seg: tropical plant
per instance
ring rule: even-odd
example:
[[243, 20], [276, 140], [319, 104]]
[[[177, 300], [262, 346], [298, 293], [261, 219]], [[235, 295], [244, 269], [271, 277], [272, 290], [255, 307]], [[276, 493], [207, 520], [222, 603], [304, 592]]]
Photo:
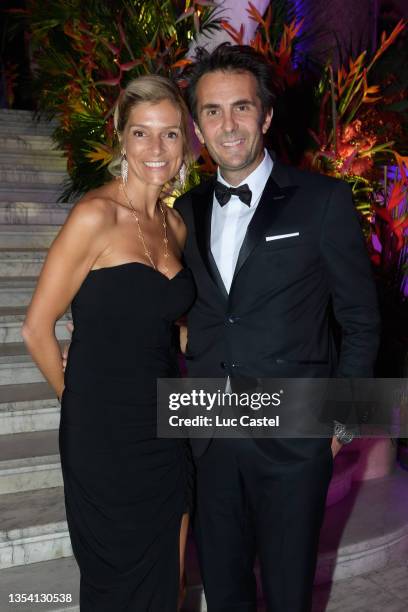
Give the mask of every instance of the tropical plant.
[[319, 101], [319, 111], [316, 129], [309, 130], [313, 140], [312, 146], [305, 152], [303, 166], [344, 179], [351, 185], [356, 206], [361, 214], [372, 258], [383, 290], [393, 295], [393, 299], [404, 294], [406, 279], [406, 254], [408, 219], [408, 156], [403, 154], [407, 151], [407, 137], [400, 128], [407, 120], [407, 108], [399, 103], [406, 92], [399, 90], [392, 95], [385, 95], [383, 83], [370, 84], [369, 79], [375, 65], [404, 29], [404, 24], [400, 21], [388, 37], [383, 33], [380, 44], [371, 59], [367, 59], [367, 53], [363, 52], [355, 59], [350, 58], [348, 67], [341, 65], [335, 75], [331, 65], [327, 66], [317, 88], [316, 97]]
[[[357, 208], [361, 214], [372, 258], [383, 286], [400, 295], [405, 279], [407, 211], [406, 207], [408, 146], [405, 127], [408, 123], [408, 106], [406, 102], [406, 85], [393, 76], [390, 70], [381, 73], [379, 66], [403, 31], [405, 25], [400, 22], [389, 35], [384, 34], [377, 49], [371, 56], [365, 51], [335, 71], [330, 63], [319, 68], [301, 49], [306, 34], [298, 17], [301, 1], [273, 0], [263, 16], [250, 1], [247, 14], [258, 24], [251, 45], [265, 55], [274, 68], [277, 100], [274, 116], [273, 143], [280, 156], [292, 163], [347, 180], [351, 184]], [[70, 180], [61, 198], [71, 197], [102, 183], [108, 178], [107, 167], [116, 149], [112, 110], [120, 92], [131, 78], [144, 73], [160, 73], [175, 79], [184, 87], [183, 69], [190, 61], [186, 55], [190, 43], [198, 32], [210, 33], [215, 28], [224, 27], [235, 43], [242, 43], [245, 26], [237, 30], [221, 17], [214, 3], [207, 0], [121, 0], [111, 3], [94, 0], [84, 3], [79, 0], [27, 0], [26, 10], [19, 13], [30, 27], [35, 62], [39, 112], [58, 119], [58, 126], [54, 134], [57, 144], [66, 152]], [[198, 181], [198, 173], [210, 172], [214, 167], [208, 155], [202, 150], [200, 165], [189, 177], [188, 187]], [[299, 99], [302, 99], [302, 112], [298, 113]]]
[[[302, 21], [296, 20], [296, 15], [284, 10], [285, 2], [271, 3], [263, 17], [250, 1], [248, 11], [250, 18], [257, 22], [258, 27], [251, 45], [263, 54], [273, 66], [276, 77], [277, 107], [274, 114], [274, 128], [275, 140], [280, 156], [297, 165], [346, 180], [351, 185], [356, 206], [361, 216], [370, 252], [382, 286], [395, 297], [404, 295], [406, 276], [408, 209], [407, 197], [408, 137], [404, 127], [408, 122], [408, 105], [406, 101], [406, 84], [396, 82], [389, 70], [381, 72], [378, 68], [380, 61], [404, 30], [404, 22], [399, 22], [389, 35], [383, 34], [378, 47], [371, 56], [364, 50], [356, 59], [348, 58], [347, 66], [341, 65], [335, 73], [331, 62], [320, 69], [321, 76], [313, 85], [316, 63], [310, 71], [310, 60], [304, 56], [301, 65], [298, 50], [301, 45]], [[299, 122], [291, 102], [295, 96], [303, 102], [302, 117], [310, 119], [308, 143], [303, 140]], [[235, 43], [242, 43], [245, 29], [235, 30], [229, 23], [221, 22]], [[290, 124], [296, 126], [296, 138], [291, 137]], [[380, 82], [370, 82], [373, 74]]]
[[[253, 5], [249, 5], [248, 14], [259, 24], [252, 45], [264, 55], [275, 68], [277, 99], [274, 115], [273, 144], [282, 158], [295, 165], [346, 180], [351, 186], [356, 207], [360, 214], [368, 248], [377, 278], [383, 321], [383, 337], [378, 365], [378, 373], [383, 376], [405, 376], [407, 367], [408, 333], [406, 323], [408, 319], [408, 74], [405, 58], [406, 41], [403, 37], [405, 23], [399, 22], [389, 34], [382, 34], [378, 47], [371, 54], [364, 50], [355, 58], [350, 54], [345, 63], [335, 70], [331, 62], [317, 70], [317, 64], [301, 52], [302, 21], [278, 9], [273, 1], [264, 16], [260, 15]], [[224, 21], [223, 26], [235, 42], [242, 42], [244, 29], [237, 31]], [[278, 29], [273, 26], [275, 18], [280, 22]], [[276, 3], [282, 9], [283, 0]], [[299, 113], [299, 99], [303, 108]]]
[[107, 168], [115, 152], [115, 138], [112, 115], [114, 106], [121, 92], [130, 79], [146, 73], [162, 74], [179, 81], [183, 67], [189, 61], [184, 58], [189, 45], [198, 32], [211, 33], [218, 25], [218, 10], [215, 4], [207, 0], [187, 0], [183, 3], [176, 0], [118, 0], [114, 3], [91, 0], [84, 2], [80, 0], [27, 0], [26, 10], [14, 11], [22, 20], [31, 33], [39, 114], [58, 119], [58, 126], [54, 133], [56, 144], [66, 153], [69, 180], [60, 199], [71, 198], [105, 182], [109, 176]]
[[[275, 81], [274, 85], [278, 93], [282, 94], [286, 86], [295, 84], [299, 78], [299, 72], [296, 68], [294, 60], [294, 48], [299, 41], [298, 36], [303, 22], [297, 22], [296, 18], [288, 8], [288, 2], [277, 3], [277, 7], [271, 3], [263, 17], [253, 3], [249, 1], [247, 11], [250, 19], [258, 23], [254, 38], [250, 41], [250, 45], [257, 51], [263, 54], [274, 67]], [[245, 30], [243, 23], [238, 31], [227, 20], [222, 20], [221, 25], [230, 35], [234, 43], [243, 45]]]

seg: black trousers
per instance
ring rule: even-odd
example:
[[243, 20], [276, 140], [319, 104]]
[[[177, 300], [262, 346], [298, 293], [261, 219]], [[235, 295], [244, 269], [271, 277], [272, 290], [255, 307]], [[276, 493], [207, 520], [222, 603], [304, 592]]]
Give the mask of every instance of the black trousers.
[[201, 568], [208, 612], [256, 612], [256, 583], [254, 573], [255, 558], [258, 557], [261, 571], [263, 593], [268, 612], [309, 612], [311, 608], [313, 581], [316, 567], [319, 533], [324, 515], [326, 495], [332, 474], [333, 462], [329, 440], [314, 441], [316, 452], [309, 453], [312, 447], [309, 442], [307, 456], [302, 456], [289, 450], [296, 447], [296, 441], [268, 440], [272, 453], [252, 439], [214, 439], [203, 455], [196, 460], [197, 474], [197, 504], [194, 528]]

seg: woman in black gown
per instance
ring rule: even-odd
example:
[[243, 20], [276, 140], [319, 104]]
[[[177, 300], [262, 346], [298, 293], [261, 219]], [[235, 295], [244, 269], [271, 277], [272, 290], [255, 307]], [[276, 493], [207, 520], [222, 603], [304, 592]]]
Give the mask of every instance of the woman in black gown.
[[[114, 115], [122, 152], [122, 176], [89, 193], [75, 205], [61, 231], [51, 247], [30, 306], [23, 329], [23, 337], [35, 361], [62, 401], [60, 433], [60, 447], [68, 524], [74, 553], [81, 571], [80, 600], [81, 612], [176, 612], [178, 603], [180, 570], [186, 537], [190, 467], [184, 441], [156, 438], [156, 378], [178, 376], [176, 354], [172, 341], [173, 323], [191, 306], [195, 293], [190, 271], [181, 267], [180, 256], [185, 242], [185, 227], [177, 212], [165, 206], [159, 199], [164, 184], [173, 179], [190, 156], [188, 144], [188, 113], [175, 84], [156, 75], [133, 80], [123, 94]], [[55, 336], [55, 323], [72, 301], [74, 330], [64, 382], [60, 349]]]

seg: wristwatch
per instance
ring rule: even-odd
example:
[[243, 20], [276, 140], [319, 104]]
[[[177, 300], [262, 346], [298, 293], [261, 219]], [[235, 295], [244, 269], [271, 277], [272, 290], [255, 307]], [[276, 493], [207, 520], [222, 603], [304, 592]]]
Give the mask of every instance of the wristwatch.
[[354, 433], [350, 430], [348, 430], [344, 424], [338, 421], [334, 421], [334, 435], [340, 444], [347, 444], [351, 443], [354, 437]]

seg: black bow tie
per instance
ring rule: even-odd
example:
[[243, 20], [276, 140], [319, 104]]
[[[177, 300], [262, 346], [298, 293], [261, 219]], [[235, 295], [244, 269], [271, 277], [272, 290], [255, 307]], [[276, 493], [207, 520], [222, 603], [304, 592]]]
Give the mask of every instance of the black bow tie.
[[228, 203], [232, 195], [238, 196], [240, 200], [248, 206], [250, 206], [252, 195], [252, 193], [247, 184], [245, 184], [236, 188], [227, 186], [221, 182], [217, 181], [215, 187], [215, 195], [220, 205], [223, 206]]

